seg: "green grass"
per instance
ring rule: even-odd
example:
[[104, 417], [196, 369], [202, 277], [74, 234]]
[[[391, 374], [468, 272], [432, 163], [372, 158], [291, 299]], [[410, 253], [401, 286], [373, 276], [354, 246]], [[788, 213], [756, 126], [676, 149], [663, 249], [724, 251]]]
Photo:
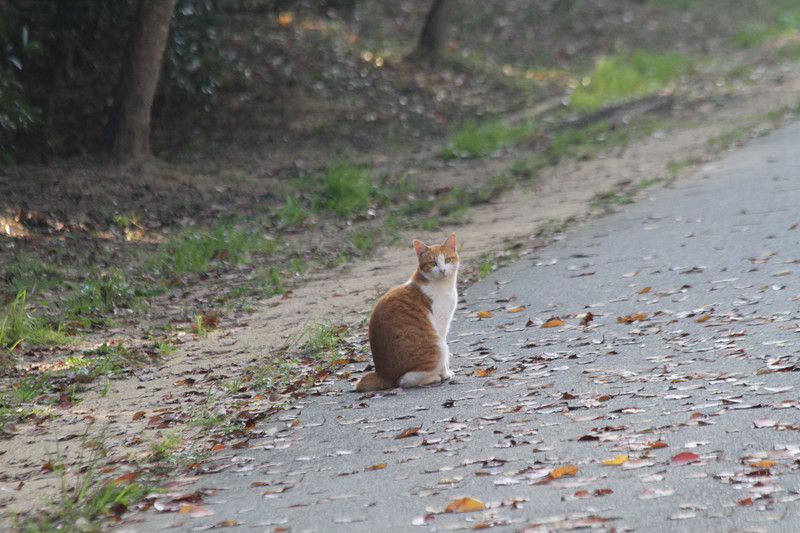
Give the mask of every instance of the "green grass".
[[335, 359], [337, 354], [337, 349], [344, 340], [344, 336], [347, 330], [346, 326], [336, 325], [327, 320], [318, 320], [307, 323], [303, 331], [300, 335], [300, 340], [302, 344], [300, 347], [300, 354], [310, 359]]
[[283, 206], [279, 208], [271, 210], [273, 222], [279, 229], [294, 228], [308, 226], [310, 221], [315, 218], [315, 214], [310, 207], [303, 204], [298, 194], [292, 193], [287, 195]]
[[49, 323], [46, 317], [34, 314], [36, 310], [27, 303], [27, 293], [22, 290], [8, 308], [0, 322], [0, 349], [12, 350], [23, 341], [33, 345], [62, 345], [71, 343], [72, 339], [64, 331], [61, 325], [54, 329]]
[[765, 44], [769, 40], [781, 37], [796, 39], [800, 33], [800, 11], [794, 6], [783, 6], [779, 4], [765, 12], [764, 20], [755, 21], [746, 23], [732, 34], [731, 41], [735, 46], [742, 48], [751, 48]]
[[278, 242], [265, 236], [257, 230], [248, 229], [224, 222], [220, 222], [209, 230], [203, 230], [197, 227], [191, 227], [181, 231], [162, 244], [157, 255], [147, 263], [146, 269], [155, 269], [163, 275], [206, 272], [216, 267], [231, 268], [248, 261], [252, 254], [275, 251], [278, 246]]
[[347, 242], [353, 247], [356, 252], [363, 254], [369, 250], [374, 248], [382, 242], [383, 230], [380, 226], [372, 226], [354, 230], [347, 236]]
[[372, 181], [371, 174], [366, 168], [358, 166], [346, 161], [331, 164], [322, 180], [322, 190], [316, 197], [313, 203], [316, 208], [348, 218], [363, 214], [370, 204], [376, 189]]
[[614, 207], [632, 203], [637, 193], [655, 184], [659, 180], [649, 179], [644, 179], [639, 182], [625, 187], [612, 189], [604, 193], [597, 194], [590, 204], [593, 208], [601, 210], [604, 213], [608, 213], [614, 210]]
[[479, 124], [474, 121], [469, 121], [454, 134], [447, 142], [442, 150], [442, 156], [447, 159], [466, 158], [478, 158], [490, 156], [501, 148], [511, 145], [526, 137], [534, 135], [539, 130], [539, 126], [533, 122], [517, 124], [508, 124], [498, 119], [489, 119]]
[[510, 251], [506, 251], [495, 254], [484, 253], [478, 260], [477, 267], [479, 279], [483, 279], [491, 273], [499, 269], [506, 267], [519, 257], [518, 253]]
[[104, 435], [89, 442], [88, 432], [83, 435], [82, 448], [91, 450], [88, 461], [79, 468], [71, 468], [64, 464], [57, 437], [55, 451], [51, 453], [49, 463], [59, 480], [59, 490], [55, 499], [46, 499], [45, 503], [50, 507], [50, 511], [29, 519], [20, 525], [22, 531], [29, 533], [60, 531], [88, 532], [104, 530], [112, 524], [129, 506], [143, 498], [153, 488], [139, 480], [139, 476], [107, 476], [102, 473], [101, 462], [107, 452]]
[[608, 104], [617, 103], [654, 93], [667, 87], [685, 73], [692, 61], [689, 57], [679, 54], [653, 53], [639, 50], [630, 55], [605, 56], [600, 58], [591, 72], [582, 78], [571, 96], [570, 107], [576, 111], [589, 112], [599, 109]]
[[122, 272], [112, 267], [108, 272], [103, 272], [96, 276], [87, 278], [80, 284], [66, 283], [72, 289], [62, 306], [68, 318], [86, 321], [87, 319], [105, 321], [107, 315], [119, 308], [129, 308], [135, 305], [144, 298], [160, 293], [161, 289], [158, 285], [141, 283], [135, 284], [128, 281]]
[[122, 343], [110, 344], [105, 343], [97, 348], [83, 351], [82, 357], [76, 358], [67, 358], [67, 362], [76, 373], [84, 374], [89, 382], [101, 376], [114, 376], [122, 374], [133, 368], [160, 359], [160, 354], [148, 354], [126, 346]]

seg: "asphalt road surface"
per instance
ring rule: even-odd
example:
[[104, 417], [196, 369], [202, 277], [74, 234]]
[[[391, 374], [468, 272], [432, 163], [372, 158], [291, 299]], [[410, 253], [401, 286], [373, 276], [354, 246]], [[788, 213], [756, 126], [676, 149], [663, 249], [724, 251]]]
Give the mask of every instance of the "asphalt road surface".
[[[366, 395], [352, 393], [353, 381], [333, 379], [259, 427], [263, 434], [244, 450], [222, 450], [193, 480], [162, 495], [153, 509], [132, 516], [118, 530], [131, 531], [233, 529], [242, 531], [415, 532], [485, 529], [493, 531], [800, 531], [800, 122], [756, 141], [669, 188], [650, 191], [648, 198], [581, 228], [484, 279], [463, 294], [449, 337], [456, 379], [442, 386]], [[191, 492], [204, 496], [195, 503], [181, 503], [180, 496]], [[349, 367], [356, 377], [365, 364]]]

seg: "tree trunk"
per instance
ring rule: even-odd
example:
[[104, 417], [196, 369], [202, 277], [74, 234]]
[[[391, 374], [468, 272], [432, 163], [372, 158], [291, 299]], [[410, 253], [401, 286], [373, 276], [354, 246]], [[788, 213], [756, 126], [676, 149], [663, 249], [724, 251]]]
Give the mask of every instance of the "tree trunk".
[[425, 22], [420, 37], [417, 48], [412, 55], [420, 58], [435, 59], [441, 56], [448, 43], [448, 26], [451, 10], [452, 12], [452, 0], [434, 0], [434, 1], [426, 16]]
[[166, 46], [172, 17], [176, 0], [139, 0], [133, 28], [127, 46], [108, 128], [109, 143], [112, 155], [119, 161], [129, 161], [145, 157], [150, 154], [150, 137], [151, 109], [161, 69], [164, 50]]

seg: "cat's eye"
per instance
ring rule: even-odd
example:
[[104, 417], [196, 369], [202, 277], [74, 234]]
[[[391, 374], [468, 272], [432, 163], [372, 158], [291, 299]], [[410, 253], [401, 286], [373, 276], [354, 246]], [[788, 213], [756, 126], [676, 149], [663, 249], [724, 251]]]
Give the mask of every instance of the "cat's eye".
[[445, 259], [445, 263], [450, 263], [452, 262], [452, 258], [449, 258], [449, 257]]
[[431, 267], [435, 267], [436, 266], [436, 262], [434, 261], [430, 261], [426, 264]]

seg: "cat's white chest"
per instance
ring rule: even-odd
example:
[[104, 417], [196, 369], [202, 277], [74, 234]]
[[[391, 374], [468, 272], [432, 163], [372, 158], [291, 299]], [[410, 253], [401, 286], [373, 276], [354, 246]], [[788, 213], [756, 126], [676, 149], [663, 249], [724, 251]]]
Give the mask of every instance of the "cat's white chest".
[[434, 327], [439, 335], [444, 339], [446, 338], [455, 310], [457, 298], [456, 284], [448, 280], [444, 282], [434, 283], [430, 283], [422, 287], [423, 291], [432, 301], [431, 317]]

